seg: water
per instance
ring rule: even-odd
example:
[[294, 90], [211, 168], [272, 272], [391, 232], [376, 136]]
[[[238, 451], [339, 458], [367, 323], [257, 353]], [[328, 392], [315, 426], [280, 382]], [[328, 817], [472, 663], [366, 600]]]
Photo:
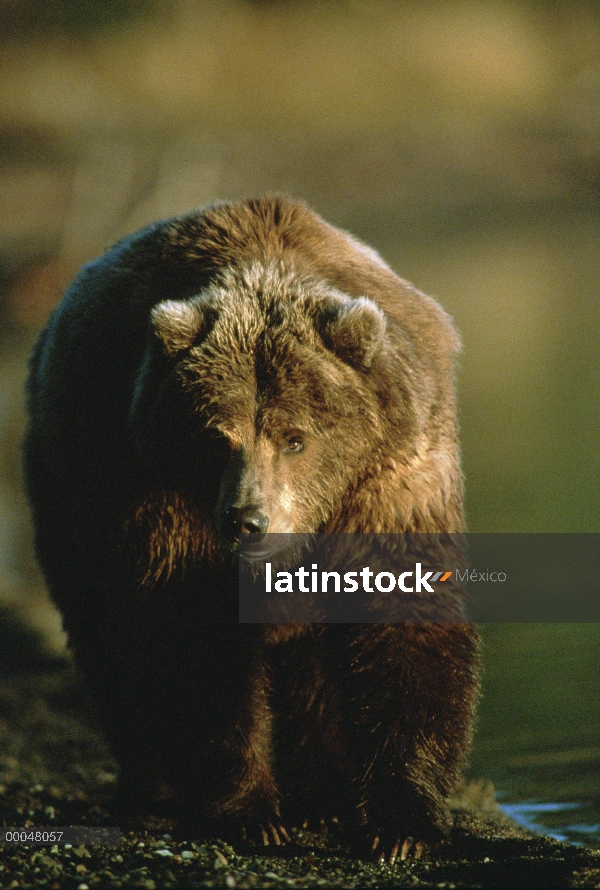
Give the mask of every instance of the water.
[[483, 627], [485, 673], [479, 721], [470, 768], [471, 775], [490, 777], [495, 785], [499, 802], [506, 813], [526, 827], [572, 842], [600, 847], [600, 671], [598, 655], [600, 651], [600, 626], [577, 624], [535, 625], [531, 624], [499, 625]]
[[598, 815], [597, 808], [592, 815], [592, 823], [579, 820], [590, 816], [589, 807], [583, 802], [543, 803], [532, 801], [526, 803], [510, 804], [501, 804], [501, 808], [507, 815], [527, 829], [546, 834], [560, 841], [573, 842], [580, 845], [587, 842], [595, 847], [600, 834], [600, 822], [595, 821]]

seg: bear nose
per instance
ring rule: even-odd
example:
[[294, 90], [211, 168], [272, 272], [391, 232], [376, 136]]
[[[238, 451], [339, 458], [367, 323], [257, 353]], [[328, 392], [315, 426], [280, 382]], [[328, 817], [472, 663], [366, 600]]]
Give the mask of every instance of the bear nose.
[[227, 510], [224, 523], [226, 532], [229, 537], [238, 539], [242, 536], [258, 535], [262, 535], [266, 533], [270, 519], [255, 506], [249, 506], [251, 507], [241, 508], [232, 507]]

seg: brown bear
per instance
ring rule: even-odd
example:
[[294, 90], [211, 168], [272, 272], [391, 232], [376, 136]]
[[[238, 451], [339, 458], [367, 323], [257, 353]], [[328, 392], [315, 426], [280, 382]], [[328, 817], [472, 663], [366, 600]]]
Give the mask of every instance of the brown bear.
[[31, 360], [25, 466], [40, 561], [78, 662], [87, 677], [118, 763], [122, 800], [132, 807], [175, 812], [217, 831], [230, 830], [270, 844], [288, 840], [286, 826], [306, 817], [338, 816], [355, 838], [392, 860], [414, 840], [436, 841], [449, 831], [446, 797], [457, 778], [469, 744], [477, 680], [477, 637], [458, 611], [452, 624], [240, 624], [235, 541], [264, 533], [461, 532], [463, 513], [453, 374], [457, 338], [449, 319], [435, 302], [396, 276], [373, 250], [328, 224], [299, 201], [274, 196], [212, 206], [187, 216], [157, 223], [125, 239], [82, 270], [40, 336]]

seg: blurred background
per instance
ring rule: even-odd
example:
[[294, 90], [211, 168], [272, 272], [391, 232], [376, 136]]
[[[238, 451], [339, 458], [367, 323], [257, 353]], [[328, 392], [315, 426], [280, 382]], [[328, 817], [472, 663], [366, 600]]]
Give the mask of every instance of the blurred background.
[[[0, 602], [7, 613], [39, 629], [49, 651], [62, 652], [64, 638], [33, 558], [31, 532], [20, 473], [25, 365], [30, 346], [77, 268], [121, 236], [154, 219], [194, 209], [207, 202], [278, 190], [303, 198], [327, 219], [366, 240], [403, 276], [437, 298], [453, 317], [465, 343], [459, 371], [460, 409], [470, 531], [600, 532], [600, 351], [600, 4], [594, 0], [321, 0], [0, 0]], [[498, 625], [484, 629], [486, 675], [472, 771], [493, 778], [500, 799], [519, 819], [573, 840], [600, 844], [600, 630], [592, 625]]]

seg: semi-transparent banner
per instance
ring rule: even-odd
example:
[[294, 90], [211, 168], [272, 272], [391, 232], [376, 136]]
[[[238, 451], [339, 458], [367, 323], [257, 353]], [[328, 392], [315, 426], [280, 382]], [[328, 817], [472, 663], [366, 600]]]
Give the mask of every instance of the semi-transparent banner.
[[399, 535], [341, 534], [296, 535], [268, 534], [247, 536], [240, 544], [239, 573], [239, 620], [243, 623], [309, 623], [497, 622], [600, 622], [600, 534], [421, 534]]

